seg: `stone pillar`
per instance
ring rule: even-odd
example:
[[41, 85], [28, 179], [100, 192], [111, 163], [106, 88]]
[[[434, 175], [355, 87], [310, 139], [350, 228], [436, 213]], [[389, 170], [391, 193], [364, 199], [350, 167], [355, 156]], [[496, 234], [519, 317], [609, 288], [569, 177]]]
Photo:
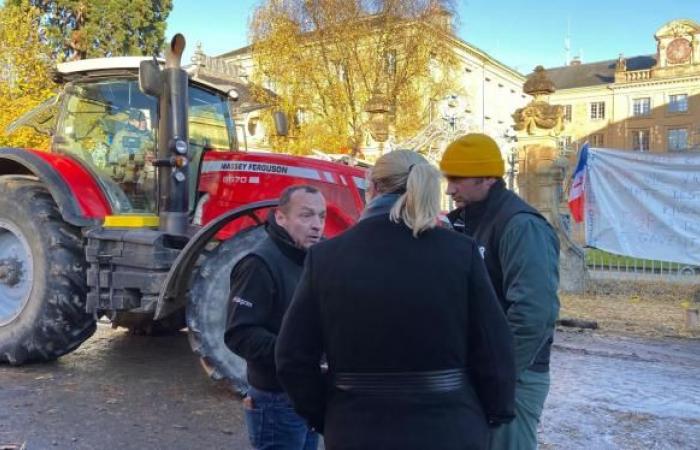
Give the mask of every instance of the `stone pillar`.
[[513, 116], [518, 134], [518, 153], [519, 157], [518, 184], [520, 196], [539, 211], [552, 225], [556, 231], [560, 241], [560, 290], [567, 292], [584, 292], [587, 275], [583, 250], [572, 241], [565, 225], [568, 219], [568, 211], [563, 194], [563, 179], [568, 162], [558, 151], [558, 137], [563, 129], [563, 107], [548, 104], [546, 96], [554, 92], [554, 86], [547, 78], [542, 67], [537, 67], [532, 77], [525, 83], [524, 92], [534, 96], [534, 100], [524, 108], [517, 110]]
[[523, 136], [518, 138], [519, 169], [518, 180], [519, 192], [522, 198], [538, 210], [553, 226], [556, 231], [560, 241], [560, 289], [565, 292], [580, 293], [584, 291], [587, 274], [583, 250], [574, 243], [571, 239], [565, 225], [569, 219], [568, 209], [563, 194], [562, 185], [565, 171], [568, 161], [559, 154], [555, 138], [550, 136]]

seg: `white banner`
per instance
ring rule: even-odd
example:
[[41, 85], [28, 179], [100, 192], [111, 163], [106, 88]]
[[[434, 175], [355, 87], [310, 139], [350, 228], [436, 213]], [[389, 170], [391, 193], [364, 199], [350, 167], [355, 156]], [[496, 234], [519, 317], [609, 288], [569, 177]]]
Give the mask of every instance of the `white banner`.
[[700, 153], [659, 154], [591, 148], [588, 156], [587, 177], [585, 191], [585, 221], [587, 245], [612, 253], [640, 258], [700, 265]]

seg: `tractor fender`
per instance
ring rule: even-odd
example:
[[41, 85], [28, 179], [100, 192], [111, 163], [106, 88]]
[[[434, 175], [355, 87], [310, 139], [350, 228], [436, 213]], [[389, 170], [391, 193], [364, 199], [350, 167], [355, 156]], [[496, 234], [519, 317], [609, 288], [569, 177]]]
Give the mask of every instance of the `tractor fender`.
[[55, 201], [64, 220], [70, 224], [81, 227], [99, 224], [103, 218], [111, 213], [111, 209], [105, 195], [93, 175], [86, 168], [69, 156], [33, 150], [10, 148], [0, 148], [0, 176], [12, 175], [25, 176], [33, 176], [39, 179], [46, 187]]
[[186, 293], [189, 287], [192, 274], [200, 256], [209, 242], [215, 237], [220, 230], [233, 221], [243, 217], [249, 217], [259, 223], [263, 222], [255, 215], [256, 211], [278, 206], [278, 199], [255, 202], [223, 213], [203, 227], [191, 238], [175, 260], [167, 276], [157, 302], [154, 320], [158, 320], [185, 306], [186, 302]]

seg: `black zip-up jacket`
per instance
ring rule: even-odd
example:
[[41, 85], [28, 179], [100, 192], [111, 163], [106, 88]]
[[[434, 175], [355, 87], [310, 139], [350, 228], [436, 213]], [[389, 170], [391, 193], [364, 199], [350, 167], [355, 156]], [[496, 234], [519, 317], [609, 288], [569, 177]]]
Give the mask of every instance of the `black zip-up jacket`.
[[266, 228], [268, 236], [234, 267], [231, 276], [230, 307], [225, 342], [232, 351], [247, 361], [247, 378], [250, 385], [258, 389], [268, 391], [281, 391], [282, 389], [277, 379], [274, 357], [276, 342], [283, 318], [300, 277], [306, 251], [295, 246], [287, 232], [274, 222], [274, 216], [270, 215]]

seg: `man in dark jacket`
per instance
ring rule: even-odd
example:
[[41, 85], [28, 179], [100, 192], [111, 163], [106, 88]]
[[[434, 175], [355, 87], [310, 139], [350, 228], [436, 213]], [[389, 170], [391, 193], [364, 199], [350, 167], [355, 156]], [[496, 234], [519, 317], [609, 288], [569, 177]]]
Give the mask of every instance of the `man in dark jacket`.
[[266, 225], [267, 237], [256, 246], [251, 253], [237, 264], [231, 275], [230, 312], [225, 340], [228, 347], [247, 361], [247, 378], [251, 387], [244, 401], [246, 420], [251, 444], [255, 449], [286, 450], [308, 450], [317, 449], [318, 435], [308, 428], [304, 420], [293, 412], [288, 398], [277, 380], [274, 358], [276, 342], [283, 318], [298, 283], [307, 249], [321, 239], [325, 223], [326, 211], [325, 200], [318, 190], [310, 186], [297, 185], [286, 189], [281, 196], [279, 206], [270, 216]]
[[447, 191], [458, 207], [447, 216], [455, 229], [472, 237], [477, 241], [495, 290], [513, 332], [517, 381], [516, 388], [516, 420], [492, 431], [491, 446], [492, 450], [533, 449], [537, 448], [537, 426], [549, 388], [549, 360], [555, 322], [559, 309], [559, 301], [557, 293], [559, 276], [558, 270], [559, 242], [554, 230], [536, 210], [506, 188], [502, 178], [504, 171], [504, 162], [497, 144], [488, 136], [481, 134], [469, 134], [458, 139], [448, 146], [439, 165], [448, 182]]

